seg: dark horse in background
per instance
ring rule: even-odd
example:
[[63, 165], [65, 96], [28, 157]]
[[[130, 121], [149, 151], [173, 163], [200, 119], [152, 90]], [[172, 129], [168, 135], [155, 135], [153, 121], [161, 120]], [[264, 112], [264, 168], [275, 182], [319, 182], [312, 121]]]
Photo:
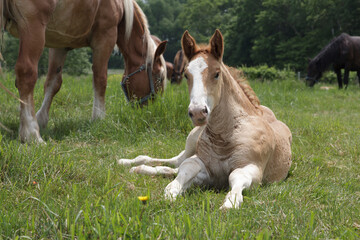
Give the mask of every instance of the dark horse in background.
[[180, 84], [182, 80], [185, 67], [187, 63], [186, 57], [184, 55], [183, 50], [179, 50], [176, 54], [174, 58], [174, 63], [173, 74], [171, 79], [171, 83], [173, 83]]
[[[149, 98], [163, 89], [166, 77], [166, 66], [162, 55], [166, 47], [166, 41], [160, 42], [157, 46], [151, 38], [146, 17], [135, 0], [25, 0], [0, 0], [0, 7], [0, 27], [5, 29], [14, 36], [20, 38], [19, 55], [15, 66], [16, 84], [22, 101], [20, 105], [20, 123], [19, 134], [22, 142], [34, 141], [43, 142], [38, 127], [46, 127], [49, 117], [49, 109], [54, 96], [59, 91], [62, 84], [62, 71], [67, 53], [70, 49], [85, 47], [90, 47], [93, 52], [93, 83], [94, 96], [92, 118], [97, 119], [105, 117], [105, 94], [107, 83], [107, 66], [110, 55], [116, 44], [122, 53], [125, 63], [125, 69], [122, 82], [122, 86], [126, 97], [129, 101], [135, 100], [145, 104]], [[47, 78], [44, 87], [44, 100], [39, 111], [35, 115], [33, 94], [38, 75], [38, 61], [45, 46], [50, 48], [49, 53], [49, 65]]]
[[[308, 66], [308, 71], [306, 79], [306, 84], [311, 87], [318, 81], [324, 71], [328, 70], [329, 66], [332, 65], [337, 77], [339, 88], [340, 90], [343, 86], [343, 81], [346, 89], [348, 85], [349, 75], [349, 71], [357, 71], [357, 75], [360, 82], [360, 37], [355, 36], [351, 36], [345, 33], [343, 33], [331, 41], [328, 45], [324, 47], [318, 55], [311, 60]], [[342, 82], [341, 69], [344, 69], [344, 78]]]

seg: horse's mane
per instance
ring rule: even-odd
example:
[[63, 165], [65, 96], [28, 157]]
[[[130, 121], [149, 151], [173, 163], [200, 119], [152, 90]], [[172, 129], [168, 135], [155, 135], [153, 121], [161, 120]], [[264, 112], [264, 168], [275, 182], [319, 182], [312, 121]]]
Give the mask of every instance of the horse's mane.
[[[136, 21], [138, 21], [139, 25], [142, 26], [144, 32], [143, 37], [144, 46], [145, 45], [147, 45], [146, 58], [146, 68], [150, 65], [152, 70], [153, 68], [153, 63], [155, 52], [156, 47], [156, 43], [155, 42], [151, 36], [149, 29], [148, 21], [145, 14], [144, 13], [140, 7], [136, 2], [136, 1], [132, 0], [133, 5], [134, 9], [134, 14], [130, 14], [132, 15], [136, 14], [135, 22]], [[166, 66], [165, 61], [163, 57], [161, 57], [161, 64], [163, 65], [164, 69], [164, 78], [166, 75]], [[129, 24], [127, 23], [126, 23], [126, 27]], [[126, 28], [127, 31], [127, 27]]]
[[335, 38], [327, 45], [320, 51], [320, 53], [311, 60], [310, 64], [316, 64], [318, 71], [322, 72], [326, 70], [329, 66], [331, 64], [337, 59], [339, 58], [340, 51], [341, 47], [346, 39], [350, 37], [347, 33], [343, 33], [342, 34]]
[[125, 30], [125, 37], [126, 41], [128, 41], [130, 37], [132, 28], [133, 26], [134, 8], [134, 2], [136, 1], [130, 0], [124, 0], [124, 4], [125, 20], [126, 25]]
[[259, 109], [260, 105], [260, 101], [256, 95], [256, 94], [252, 88], [251, 87], [244, 75], [243, 71], [239, 69], [225, 65], [230, 74], [234, 79], [243, 91], [249, 100], [254, 106], [257, 109]]

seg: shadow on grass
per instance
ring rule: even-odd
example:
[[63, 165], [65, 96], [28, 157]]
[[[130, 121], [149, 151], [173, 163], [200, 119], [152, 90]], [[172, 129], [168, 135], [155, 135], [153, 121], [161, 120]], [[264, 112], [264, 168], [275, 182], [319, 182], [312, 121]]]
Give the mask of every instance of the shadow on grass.
[[[19, 127], [19, 123], [17, 122], [11, 121], [3, 121], [2, 119], [1, 123], [8, 129], [6, 130], [0, 127], [0, 132], [4, 140], [5, 139], [16, 140], [20, 138], [18, 138], [19, 132], [18, 134]], [[9, 130], [11, 131], [8, 131]]]
[[[40, 134], [44, 141], [48, 141], [50, 139], [56, 140], [58, 141], [63, 140], [67, 137], [71, 135], [75, 132], [79, 132], [79, 134], [89, 132], [94, 122], [87, 119], [70, 119], [59, 122], [56, 122], [53, 126], [45, 128], [40, 130]], [[0, 128], [1, 135], [3, 136], [3, 139], [14, 140], [20, 140], [19, 135], [19, 122], [15, 121], [3, 121], [2, 124], [11, 131]]]
[[44, 141], [48, 141], [50, 138], [54, 140], [60, 141], [71, 135], [72, 135], [77, 132], [79, 133], [78, 135], [83, 134], [81, 133], [89, 132], [93, 123], [93, 122], [88, 119], [68, 119], [66, 120], [60, 121], [53, 124], [53, 126], [45, 128], [40, 130], [40, 133]]

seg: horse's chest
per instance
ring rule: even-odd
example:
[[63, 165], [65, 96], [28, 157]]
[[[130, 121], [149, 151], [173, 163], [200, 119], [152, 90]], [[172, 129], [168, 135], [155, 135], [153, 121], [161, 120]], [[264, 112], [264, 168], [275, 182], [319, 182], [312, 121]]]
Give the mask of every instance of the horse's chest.
[[230, 173], [234, 168], [231, 160], [234, 156], [236, 145], [231, 141], [230, 141], [229, 137], [221, 134], [216, 135], [212, 134], [205, 130], [199, 138], [197, 145], [197, 155], [202, 161], [205, 165], [208, 170], [210, 175], [219, 179], [225, 178], [226, 182]]

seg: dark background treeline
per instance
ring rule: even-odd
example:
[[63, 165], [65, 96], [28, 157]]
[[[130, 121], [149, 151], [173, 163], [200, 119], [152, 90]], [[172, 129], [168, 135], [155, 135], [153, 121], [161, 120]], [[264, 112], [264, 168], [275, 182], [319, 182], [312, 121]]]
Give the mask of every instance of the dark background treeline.
[[266, 64], [280, 68], [287, 67], [297, 71], [304, 71], [307, 66], [308, 59], [313, 57], [333, 38], [343, 32], [353, 35], [360, 35], [360, 0], [218, 0], [214, 1], [208, 0], [143, 0], [140, 4], [148, 18], [151, 32], [163, 39], [169, 40], [169, 44], [165, 55], [166, 59], [171, 60], [180, 46], [181, 35], [187, 28], [195, 38], [206, 42], [216, 28], [220, 29], [225, 38], [225, 50], [224, 59], [227, 64], [234, 66], [246, 65], [250, 66]]
[[[360, 35], [360, 0], [142, 0], [138, 2], [148, 18], [151, 33], [168, 42], [167, 50], [164, 55], [167, 61], [172, 62], [176, 52], [181, 48], [180, 41], [183, 31], [188, 30], [198, 41], [207, 42], [216, 28], [220, 29], [225, 39], [225, 49], [224, 60], [228, 65], [237, 66], [255, 66], [265, 64], [279, 68], [287, 68], [296, 71], [305, 71], [308, 59], [313, 57], [333, 38], [343, 32], [353, 35]], [[67, 65], [63, 70], [78, 66], [74, 74], [82, 73], [84, 68], [89, 68], [91, 60], [91, 51], [86, 49], [72, 51], [67, 58]], [[17, 52], [17, 42], [7, 36], [5, 49], [3, 51], [7, 66], [11, 68], [15, 63]], [[120, 56], [114, 54], [109, 61], [109, 68], [123, 68], [123, 63]], [[47, 52], [45, 51], [39, 66], [45, 74], [47, 63]]]

